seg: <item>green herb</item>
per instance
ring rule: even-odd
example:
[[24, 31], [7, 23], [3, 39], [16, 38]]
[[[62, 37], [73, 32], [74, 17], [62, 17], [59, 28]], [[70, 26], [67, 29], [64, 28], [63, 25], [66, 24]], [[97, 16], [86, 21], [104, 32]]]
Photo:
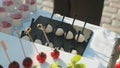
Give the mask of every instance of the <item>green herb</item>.
[[53, 64], [51, 64], [51, 68], [62, 68], [59, 64], [58, 60], [57, 62], [56, 62]]
[[74, 56], [71, 60], [72, 61], [68, 64], [67, 68], [86, 68], [86, 65], [82, 63], [78, 64], [77, 63], [79, 60], [80, 62], [81, 56], [79, 55]]

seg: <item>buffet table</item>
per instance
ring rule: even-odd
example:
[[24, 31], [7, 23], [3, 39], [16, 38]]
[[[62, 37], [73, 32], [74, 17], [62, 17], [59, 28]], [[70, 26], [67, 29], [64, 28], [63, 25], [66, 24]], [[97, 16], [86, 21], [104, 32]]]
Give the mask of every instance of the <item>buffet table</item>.
[[[104, 66], [106, 67], [110, 57], [112, 49], [110, 49], [114, 47], [114, 44], [118, 37], [119, 38], [120, 36], [113, 32], [111, 32], [108, 30], [104, 28], [97, 26], [87, 23], [86, 26], [86, 28], [93, 30], [93, 35], [87, 47], [85, 52], [84, 52], [83, 56], [92, 59], [90, 58], [96, 59], [101, 63], [103, 63], [103, 67]], [[51, 17], [51, 13], [48, 13], [44, 11], [41, 10], [36, 14], [50, 18]], [[84, 23], [84, 22], [77, 20], [76, 20], [74, 24], [75, 25], [82, 27], [83, 27]], [[67, 23], [72, 24], [73, 19], [66, 17], [64, 21]], [[61, 21], [62, 17], [60, 16], [55, 15], [53, 19]], [[38, 17], [37, 15], [34, 16]]]
[[[86, 28], [93, 30], [93, 33], [92, 38], [91, 38], [89, 43], [84, 53], [81, 61], [80, 62], [80, 63], [84, 63], [86, 64], [86, 68], [107, 68], [107, 66], [109, 62], [108, 62], [110, 58], [112, 50], [112, 49], [114, 46], [114, 44], [117, 38], [119, 38], [120, 36], [114, 33], [115, 32], [110, 32], [110, 31], [104, 28], [87, 23], [86, 26]], [[23, 68], [22, 66], [22, 62], [24, 57], [20, 46], [19, 39], [13, 36], [8, 35], [3, 33], [0, 33], [0, 41], [3, 40], [4, 40], [7, 46], [7, 51], [10, 56], [11, 61], [12, 60], [15, 60], [19, 62], [21, 67], [22, 68]], [[38, 68], [49, 68], [50, 64], [54, 63], [55, 62], [51, 59], [49, 53], [50, 55], [51, 48], [37, 44], [36, 45], [40, 52], [42, 51], [43, 52], [47, 53], [47, 59], [46, 63], [45, 63], [41, 65], [37, 62], [35, 58], [36, 54], [36, 52], [34, 48], [32, 43], [28, 41], [24, 40], [22, 40], [22, 41], [24, 45], [25, 51], [27, 54], [27, 56], [29, 56], [34, 60], [34, 64], [32, 65], [38, 65]], [[35, 14], [31, 14], [30, 20], [25, 22], [24, 24], [23, 22], [23, 26], [21, 30], [25, 30], [30, 24], [31, 23], [31, 19], [33, 18], [37, 19], [40, 15], [43, 16], [50, 18], [51, 17], [51, 13], [46, 12], [41, 10], [38, 10]], [[60, 52], [60, 59], [57, 61], [59, 61], [61, 66], [63, 66], [63, 68], [67, 68], [66, 67], [67, 64], [74, 55], [72, 54], [61, 51]], [[1, 46], [0, 47], [0, 55], [3, 55], [1, 56], [0, 57], [0, 64], [4, 66], [6, 68], [7, 68], [7, 67], [9, 63], [5, 55]], [[74, 24], [75, 25], [82, 27], [84, 24], [84, 22], [77, 20], [76, 20]], [[67, 23], [72, 24], [72, 21], [73, 19], [67, 17], [66, 16], [64, 21]], [[53, 19], [61, 21], [62, 17], [57, 15], [56, 16], [55, 14]]]

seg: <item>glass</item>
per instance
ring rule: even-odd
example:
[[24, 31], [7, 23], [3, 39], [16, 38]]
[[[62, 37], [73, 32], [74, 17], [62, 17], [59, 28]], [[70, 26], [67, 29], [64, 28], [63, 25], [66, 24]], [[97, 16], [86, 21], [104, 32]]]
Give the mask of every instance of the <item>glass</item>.
[[22, 0], [13, 0], [14, 2], [14, 6], [17, 8], [24, 3], [23, 2]]
[[25, 0], [25, 3], [30, 6], [29, 7], [30, 12], [34, 12], [33, 13], [37, 10], [37, 5], [36, 0]]
[[29, 18], [30, 15], [29, 10], [29, 6], [27, 4], [23, 4], [19, 6], [18, 11], [22, 13], [23, 18], [25, 19]]
[[6, 34], [10, 34], [11, 36], [12, 32], [12, 25], [9, 21], [5, 20], [1, 20], [3, 21], [0, 21], [0, 31], [6, 33]]
[[22, 26], [22, 14], [20, 12], [16, 11], [17, 12], [10, 13], [10, 17], [13, 27], [14, 30], [20, 30]]
[[6, 9], [8, 12], [13, 12], [14, 10], [14, 4], [13, 0], [3, 0], [2, 3], [2, 4]]

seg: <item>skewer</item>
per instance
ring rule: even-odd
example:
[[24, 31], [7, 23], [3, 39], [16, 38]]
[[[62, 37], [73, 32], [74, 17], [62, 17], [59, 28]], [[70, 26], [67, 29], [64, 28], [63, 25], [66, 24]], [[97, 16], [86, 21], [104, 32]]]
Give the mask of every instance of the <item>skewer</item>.
[[81, 31], [78, 32], [77, 41], [81, 33]]
[[50, 18], [50, 23], [54, 15], [54, 10]]
[[53, 30], [53, 28], [51, 24], [52, 19], [54, 15], [54, 12], [53, 12], [50, 18], [48, 23], [46, 25], [45, 23], [44, 31], [47, 33], [51, 33]]
[[83, 32], [85, 28], [88, 18], [88, 16], [87, 18], [86, 16], [85, 23], [81, 32], [83, 35]]
[[44, 28], [42, 24], [38, 24], [37, 27], [38, 29], [42, 30], [46, 40], [48, 44], [50, 43], [48, 38], [44, 30]]
[[25, 32], [23, 31], [21, 31], [21, 35], [20, 38], [22, 38], [25, 34]]
[[30, 25], [31, 28], [33, 24], [35, 19], [33, 17]]
[[30, 27], [26, 29], [26, 33], [32, 42], [34, 46], [37, 53], [39, 53], [39, 52], [35, 44], [34, 43], [34, 42], [30, 34], [28, 33], [32, 30], [31, 29]]
[[8, 59], [9, 63], [11, 63], [10, 57], [9, 56], [7, 52], [7, 48], [5, 43], [3, 42], [5, 41], [0, 41], [0, 42], [5, 53]]
[[65, 17], [64, 15], [61, 22], [63, 22]]
[[76, 18], [75, 16], [72, 23], [72, 27], [73, 26], [76, 19]]
[[17, 36], [18, 36], [21, 47], [23, 51], [24, 57], [26, 57], [25, 51], [21, 40], [19, 36], [19, 34], [17, 30], [16, 32]]

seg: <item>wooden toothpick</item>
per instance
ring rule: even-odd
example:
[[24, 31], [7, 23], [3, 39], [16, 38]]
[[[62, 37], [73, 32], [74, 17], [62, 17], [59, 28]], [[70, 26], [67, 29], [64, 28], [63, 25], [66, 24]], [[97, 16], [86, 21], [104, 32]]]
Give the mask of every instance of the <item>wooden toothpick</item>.
[[28, 29], [27, 27], [26, 33], [32, 42], [34, 46], [37, 53], [39, 53], [39, 52], [35, 44], [34, 43], [34, 42], [30, 34], [29, 33], [31, 30], [30, 26]]
[[83, 33], [85, 28], [88, 18], [89, 17], [86, 17], [84, 25], [81, 31], [82, 35]]
[[21, 40], [19, 34], [17, 30], [16, 32], [17, 36], [18, 36], [21, 47], [23, 51], [24, 57], [26, 57], [25, 51]]
[[42, 30], [43, 33], [48, 44], [50, 43], [48, 38], [45, 32], [44, 28], [42, 24], [39, 24], [37, 25], [38, 29]]
[[9, 63], [11, 63], [10, 57], [9, 56], [7, 52], [7, 48], [5, 43], [3, 42], [5, 41], [0, 41], [0, 42], [5, 53], [8, 59]]

